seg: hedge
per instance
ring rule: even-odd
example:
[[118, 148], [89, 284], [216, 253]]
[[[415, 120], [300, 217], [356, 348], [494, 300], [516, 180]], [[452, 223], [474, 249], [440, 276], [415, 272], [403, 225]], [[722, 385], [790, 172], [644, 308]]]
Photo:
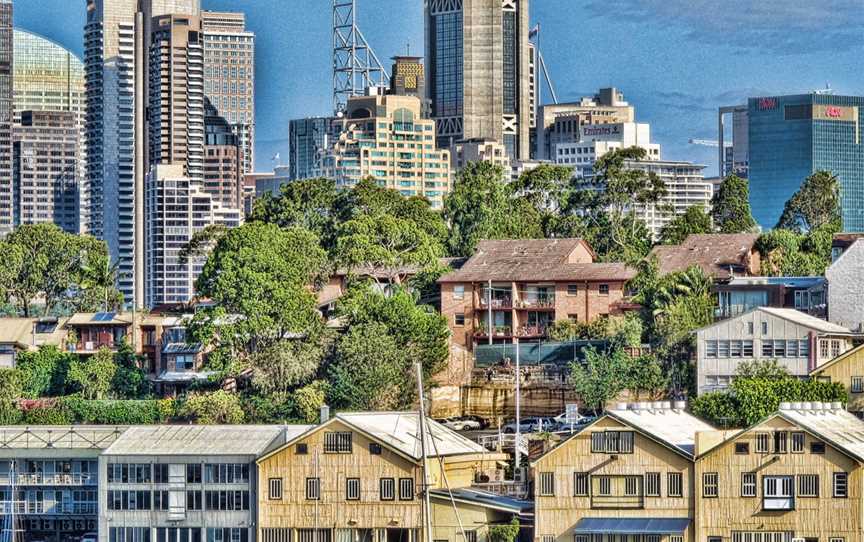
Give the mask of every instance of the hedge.
[[5, 424], [48, 425], [92, 424], [99, 425], [143, 425], [167, 423], [177, 416], [174, 399], [146, 400], [86, 400], [76, 396], [59, 397], [61, 398], [30, 401], [19, 401], [16, 407], [0, 408], [0, 422]]

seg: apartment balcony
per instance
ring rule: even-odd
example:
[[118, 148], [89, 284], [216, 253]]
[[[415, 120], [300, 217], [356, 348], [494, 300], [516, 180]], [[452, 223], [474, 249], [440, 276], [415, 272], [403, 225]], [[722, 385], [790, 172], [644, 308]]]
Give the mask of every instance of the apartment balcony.
[[34, 501], [2, 501], [0, 504], [0, 514], [7, 515], [15, 514], [21, 516], [31, 515], [50, 516], [63, 516], [96, 515], [98, 512], [98, 502], [92, 501], [64, 503], [49, 503]]
[[541, 325], [525, 325], [518, 328], [516, 336], [520, 338], [542, 338], [547, 336], [547, 332], [548, 330], [547, 326]]
[[[513, 310], [513, 302], [512, 297], [508, 296], [501, 296], [491, 298], [491, 308], [494, 310]], [[480, 296], [479, 303], [480, 308], [487, 309], [490, 307], [490, 300], [485, 296]]]
[[[19, 473], [15, 474], [14, 479], [15, 485], [20, 486], [93, 486], [97, 485], [98, 479], [98, 475], [94, 473], [60, 473], [56, 474], [34, 473]], [[0, 484], [5, 485], [11, 485], [11, 477], [3, 474], [0, 478]]]
[[595, 496], [591, 496], [591, 505], [592, 509], [604, 509], [619, 510], [640, 509], [644, 509], [644, 499], [642, 495], [632, 496]]
[[[513, 331], [511, 326], [493, 326], [492, 331], [492, 338], [513, 338]], [[474, 334], [475, 339], [489, 338], [489, 330], [484, 326], [477, 330]]]
[[68, 345], [70, 352], [85, 354], [90, 354], [95, 353], [104, 348], [106, 348], [112, 351], [118, 351], [119, 345], [113, 341], [80, 341], [80, 342]]
[[533, 298], [523, 299], [516, 302], [516, 308], [522, 310], [555, 310], [556, 299], [554, 293]]

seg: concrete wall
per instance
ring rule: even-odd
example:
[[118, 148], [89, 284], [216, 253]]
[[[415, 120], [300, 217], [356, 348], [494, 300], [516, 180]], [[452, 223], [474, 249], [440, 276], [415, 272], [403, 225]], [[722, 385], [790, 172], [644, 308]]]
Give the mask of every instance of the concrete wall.
[[837, 261], [827, 269], [826, 274], [828, 281], [828, 307], [829, 321], [857, 331], [864, 322], [864, 288], [861, 283], [864, 273], [864, 240], [858, 240], [843, 253]]

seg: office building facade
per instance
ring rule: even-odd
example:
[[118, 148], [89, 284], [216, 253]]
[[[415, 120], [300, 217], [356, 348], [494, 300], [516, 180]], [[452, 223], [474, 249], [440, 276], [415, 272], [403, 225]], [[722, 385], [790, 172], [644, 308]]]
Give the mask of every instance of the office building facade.
[[[739, 106], [726, 106], [719, 108], [718, 117], [718, 140], [719, 156], [718, 177], [723, 178], [733, 174], [739, 177], [747, 178], [749, 174], [749, 122], [748, 109], [746, 105]], [[726, 136], [726, 122], [728, 114], [732, 116], [731, 144], [727, 143]]]
[[339, 134], [339, 127], [334, 117], [312, 117], [300, 119], [291, 120], [289, 126], [289, 176], [291, 180], [305, 179], [314, 177], [320, 174], [323, 157]]
[[426, 197], [436, 209], [442, 208], [444, 197], [451, 189], [450, 151], [435, 149], [435, 122], [422, 118], [421, 102], [417, 97], [386, 95], [382, 96], [366, 96], [349, 98], [344, 119], [338, 121], [341, 133], [323, 161], [323, 175], [335, 180], [339, 188], [350, 188], [366, 177], [372, 177], [382, 186], [397, 190], [406, 197], [415, 196]]
[[805, 178], [820, 170], [831, 171], [840, 181], [841, 212], [844, 231], [864, 231], [864, 145], [861, 132], [864, 121], [864, 97], [814, 94], [752, 98], [748, 100], [749, 140], [749, 172], [751, 203], [756, 221], [764, 228], [773, 228], [781, 216], [785, 203], [800, 187]]
[[244, 215], [239, 209], [222, 206], [214, 197], [203, 190], [201, 183], [192, 180], [186, 176], [181, 165], [155, 165], [147, 177], [146, 190], [146, 287], [145, 306], [186, 304], [194, 298], [195, 289], [194, 284], [205, 263], [203, 258], [191, 258], [183, 263], [180, 258], [180, 252], [193, 235], [209, 226], [217, 224], [232, 228], [241, 225]]
[[12, 167], [13, 159], [13, 143], [12, 139], [14, 110], [13, 99], [13, 5], [11, 1], [3, 0], [0, 3], [0, 237], [9, 233], [14, 227], [14, 195]]
[[79, 164], [77, 176], [78, 208], [78, 225], [71, 230], [65, 220], [61, 227], [69, 231], [87, 233], [89, 226], [89, 186], [85, 172], [85, 74], [83, 62], [70, 51], [47, 39], [27, 31], [14, 29], [14, 73], [13, 84], [15, 123], [20, 124], [22, 111], [42, 111], [71, 112], [74, 116], [74, 121], [79, 133], [76, 149]]
[[79, 150], [80, 132], [79, 119], [75, 113], [64, 111], [21, 111], [21, 122], [15, 126], [13, 138], [13, 182], [14, 220], [15, 226], [23, 224], [53, 223], [68, 233], [80, 233], [80, 154]]
[[204, 49], [204, 78], [205, 94], [208, 105], [214, 109], [218, 115], [230, 125], [240, 148], [242, 174], [254, 172], [255, 109], [254, 74], [255, 34], [246, 30], [244, 13], [203, 11], [201, 15]]
[[528, 159], [530, 154], [531, 92], [530, 71], [531, 51], [529, 45], [529, 0], [430, 0], [425, 3], [427, 93], [432, 103], [432, 114], [437, 126], [439, 148], [447, 148], [455, 141], [471, 139], [491, 139], [504, 144], [511, 159]]

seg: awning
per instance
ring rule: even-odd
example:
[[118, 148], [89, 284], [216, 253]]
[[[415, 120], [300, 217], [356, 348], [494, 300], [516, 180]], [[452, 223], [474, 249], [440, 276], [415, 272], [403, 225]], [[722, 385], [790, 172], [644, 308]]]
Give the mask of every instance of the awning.
[[574, 530], [575, 534], [682, 534], [690, 524], [690, 519], [667, 518], [582, 518], [577, 524]]

